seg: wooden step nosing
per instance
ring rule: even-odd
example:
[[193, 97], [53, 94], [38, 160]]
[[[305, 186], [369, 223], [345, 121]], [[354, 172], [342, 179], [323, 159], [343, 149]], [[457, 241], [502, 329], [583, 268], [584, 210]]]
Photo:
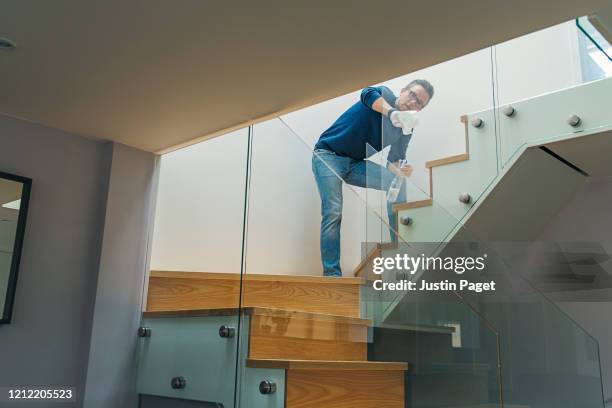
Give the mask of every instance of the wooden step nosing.
[[431, 168], [449, 164], [465, 161], [469, 160], [469, 153], [463, 153], [461, 154], [455, 155], [441, 158], [429, 161], [426, 162], [425, 167], [427, 168]]
[[427, 198], [429, 199], [425, 199], [416, 201], [393, 204], [393, 212], [397, 213], [397, 212], [405, 210], [424, 207], [433, 205], [433, 199], [431, 198]]
[[143, 318], [162, 318], [185, 317], [200, 317], [223, 316], [237, 316], [240, 311], [240, 308], [216, 308], [214, 309], [178, 309], [168, 310], [146, 311], [142, 313]]
[[373, 324], [372, 320], [347, 316], [298, 311], [276, 308], [254, 307], [246, 307], [241, 309], [237, 307], [235, 308], [192, 309], [143, 312], [143, 317], [148, 318], [179, 317], [197, 317], [220, 316], [232, 316], [237, 315], [241, 312], [248, 315], [259, 315], [279, 317], [295, 318], [326, 321], [330, 321], [339, 323], [370, 326]]
[[341, 370], [364, 371], [406, 371], [408, 368], [408, 363], [400, 362], [385, 362], [363, 361], [338, 361], [316, 360], [294, 360], [272, 359], [247, 359], [247, 367], [254, 368], [271, 368], [291, 370]]
[[297, 275], [277, 275], [255, 274], [224, 273], [210, 272], [163, 271], [159, 271], [155, 270], [150, 272], [150, 278], [155, 279], [171, 278], [178, 279], [211, 280], [239, 280], [242, 278], [246, 281], [260, 281], [279, 282], [302, 283], [320, 283], [334, 285], [360, 285], [364, 283], [362, 278], [348, 277], [331, 277], [319, 276]]
[[354, 268], [353, 273], [355, 276], [366, 279], [360, 275], [364, 267], [373, 259], [381, 255], [381, 249], [379, 245], [377, 245], [369, 251], [365, 258], [361, 260], [361, 262]]
[[375, 258], [381, 256], [383, 250], [392, 250], [398, 248], [398, 242], [388, 242], [386, 243], [377, 243], [368, 253], [365, 258], [361, 260], [359, 264], [353, 269], [353, 273], [356, 277], [360, 277], [366, 281], [363, 283], [370, 282], [367, 277], [361, 276], [362, 272], [366, 265], [370, 262]]
[[249, 313], [253, 314], [280, 317], [296, 318], [316, 320], [331, 321], [341, 323], [372, 326], [373, 321], [369, 319], [339, 315], [312, 312], [296, 311], [286, 309], [259, 307], [252, 307]]

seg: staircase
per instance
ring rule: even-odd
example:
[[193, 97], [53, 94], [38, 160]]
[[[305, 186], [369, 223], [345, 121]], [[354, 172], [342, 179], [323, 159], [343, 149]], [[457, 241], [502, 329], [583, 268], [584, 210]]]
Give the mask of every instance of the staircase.
[[[303, 276], [247, 275], [243, 279], [237, 274], [182, 272], [152, 272], [149, 283], [147, 309], [144, 315], [140, 344], [138, 391], [143, 394], [211, 402], [234, 408], [234, 378], [239, 378], [239, 399], [242, 405], [250, 408], [269, 407], [304, 408], [315, 407], [338, 408], [385, 407], [405, 407], [405, 373], [409, 365], [405, 362], [368, 361], [368, 339], [372, 321], [360, 318], [360, 291], [363, 280], [359, 278], [332, 278]], [[243, 308], [239, 308], [241, 283]]]
[[[450, 240], [457, 228], [455, 224], [464, 225], [476, 214], [479, 207], [516, 165], [522, 165], [521, 158], [536, 148], [543, 146], [562, 157], [576, 161], [576, 156], [585, 161], [600, 156], [598, 174], [612, 173], [612, 166], [602, 157], [608, 157], [612, 150], [612, 125], [608, 102], [612, 93], [612, 77], [518, 102], [502, 107], [467, 115], [460, 117], [465, 129], [465, 152], [458, 155], [433, 160], [425, 163], [430, 172], [430, 196], [414, 201], [394, 205], [394, 211], [401, 216], [408, 216], [416, 222], [410, 225], [397, 225], [398, 232], [406, 242], [442, 242]], [[436, 212], [444, 212], [441, 223], [436, 221]], [[573, 125], [567, 122], [574, 114], [579, 122]], [[531, 202], [537, 201], [535, 196], [530, 195]], [[460, 200], [462, 195], [468, 196], [468, 200]], [[533, 159], [540, 161], [541, 153], [538, 157]], [[537, 178], [537, 173], [530, 176]]]
[[[459, 154], [426, 162], [430, 175], [429, 194], [421, 192], [410, 184], [408, 196], [417, 197], [408, 202], [393, 205], [397, 221], [394, 227], [401, 240], [417, 248], [420, 243], [443, 243], [436, 251], [442, 251], [445, 243], [460, 239], [462, 232], [467, 232], [475, 241], [506, 241], [535, 239], [548, 220], [573, 193], [591, 176], [612, 176], [612, 164], [608, 159], [612, 154], [612, 115], [609, 109], [612, 92], [612, 77], [487, 110], [459, 117], [464, 126], [465, 150]], [[390, 243], [382, 243], [373, 248], [354, 272], [355, 276], [366, 276], [372, 258], [397, 251], [397, 246]], [[384, 322], [404, 295], [398, 295], [388, 306], [382, 316]], [[384, 213], [380, 211], [379, 217], [384, 220]]]
[[[371, 261], [376, 256], [386, 256], [402, 248], [380, 240], [355, 270], [355, 278], [153, 271], [150, 276], [146, 307], [140, 332], [138, 390], [141, 394], [213, 403], [223, 407], [312, 408], [411, 407], [416, 398], [418, 407], [453, 407], [526, 406], [524, 402], [538, 401], [539, 395], [517, 395], [535, 389], [529, 385], [550, 379], [548, 392], [561, 400], [574, 390], [561, 386], [586, 377], [597, 379], [598, 358], [596, 342], [545, 301], [512, 304], [511, 296], [503, 308], [490, 307], [487, 315], [500, 320], [497, 328], [482, 321], [477, 304], [467, 306], [451, 296], [434, 304], [416, 299], [416, 314], [405, 318], [406, 291], [379, 302], [370, 302]], [[557, 209], [589, 175], [612, 175], [612, 131], [609, 99], [612, 94], [612, 79], [605, 79], [459, 118], [464, 126], [465, 152], [427, 162], [431, 181], [429, 194], [393, 207], [399, 221], [395, 227], [402, 240], [418, 247], [418, 243], [439, 243], [438, 252], [467, 231], [481, 240], [531, 239]], [[584, 393], [582, 401], [596, 400], [597, 385], [576, 385]], [[536, 344], [514, 328], [521, 326], [541, 342]], [[515, 362], [524, 357], [521, 349], [533, 353], [533, 361]], [[508, 396], [514, 391], [514, 398], [502, 399], [502, 379]], [[564, 344], [552, 332], [561, 327]], [[453, 397], [453, 401], [436, 398], [441, 394]]]

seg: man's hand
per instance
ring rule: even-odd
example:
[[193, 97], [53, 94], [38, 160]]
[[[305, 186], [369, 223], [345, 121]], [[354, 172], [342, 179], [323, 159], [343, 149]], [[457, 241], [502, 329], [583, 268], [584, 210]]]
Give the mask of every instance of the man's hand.
[[388, 167], [391, 172], [396, 175], [400, 175], [408, 178], [412, 175], [413, 171], [413, 166], [404, 162], [400, 161], [398, 162], [391, 163]]
[[401, 173], [406, 177], [408, 178], [411, 177], [411, 176], [413, 172], [413, 166], [408, 164], [406, 164], [400, 168]]
[[406, 135], [410, 134], [412, 130], [418, 123], [418, 118], [417, 111], [398, 111], [396, 110], [391, 113], [389, 117], [390, 120], [393, 125], [394, 126], [402, 129], [402, 134]]

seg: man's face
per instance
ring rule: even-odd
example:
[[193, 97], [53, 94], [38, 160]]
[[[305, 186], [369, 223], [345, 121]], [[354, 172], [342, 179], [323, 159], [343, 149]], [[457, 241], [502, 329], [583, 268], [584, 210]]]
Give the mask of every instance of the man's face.
[[420, 111], [428, 104], [429, 100], [429, 95], [425, 89], [421, 85], [415, 84], [401, 91], [396, 103], [396, 108], [402, 111]]

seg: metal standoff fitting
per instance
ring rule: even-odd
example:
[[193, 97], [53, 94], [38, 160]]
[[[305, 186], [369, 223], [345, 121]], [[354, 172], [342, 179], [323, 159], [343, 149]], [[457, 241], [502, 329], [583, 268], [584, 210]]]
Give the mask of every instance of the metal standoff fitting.
[[276, 384], [267, 380], [264, 380], [260, 382], [259, 386], [259, 390], [261, 394], [266, 395], [272, 394], [276, 392], [277, 387]]
[[186, 380], [184, 377], [180, 376], [179, 376], [171, 379], [171, 387], [174, 389], [184, 389], [186, 386]]
[[400, 219], [400, 223], [403, 225], [407, 226], [412, 225], [413, 221], [413, 220], [411, 217], [407, 216], [401, 216]]
[[574, 114], [572, 114], [572, 115], [568, 117], [567, 122], [570, 126], [575, 127], [579, 126], [581, 123], [581, 119], [578, 115]]
[[502, 111], [504, 115], [505, 115], [508, 117], [513, 117], [516, 112], [515, 108], [513, 106], [509, 105], [508, 105], [504, 107]]
[[470, 194], [466, 193], [464, 193], [459, 196], [459, 200], [461, 203], [468, 204], [472, 201]]
[[145, 327], [143, 326], [138, 328], [138, 337], [145, 338], [151, 337], [152, 331], [153, 330], [149, 327]]
[[411, 276], [409, 272], [405, 271], [398, 271], [396, 274], [395, 279], [396, 277], [396, 281], [408, 280]]
[[233, 338], [235, 334], [235, 328], [229, 326], [223, 325], [219, 328], [219, 336], [223, 338]]
[[471, 125], [476, 128], [480, 128], [484, 126], [484, 121], [480, 118], [473, 118], [471, 121]]

